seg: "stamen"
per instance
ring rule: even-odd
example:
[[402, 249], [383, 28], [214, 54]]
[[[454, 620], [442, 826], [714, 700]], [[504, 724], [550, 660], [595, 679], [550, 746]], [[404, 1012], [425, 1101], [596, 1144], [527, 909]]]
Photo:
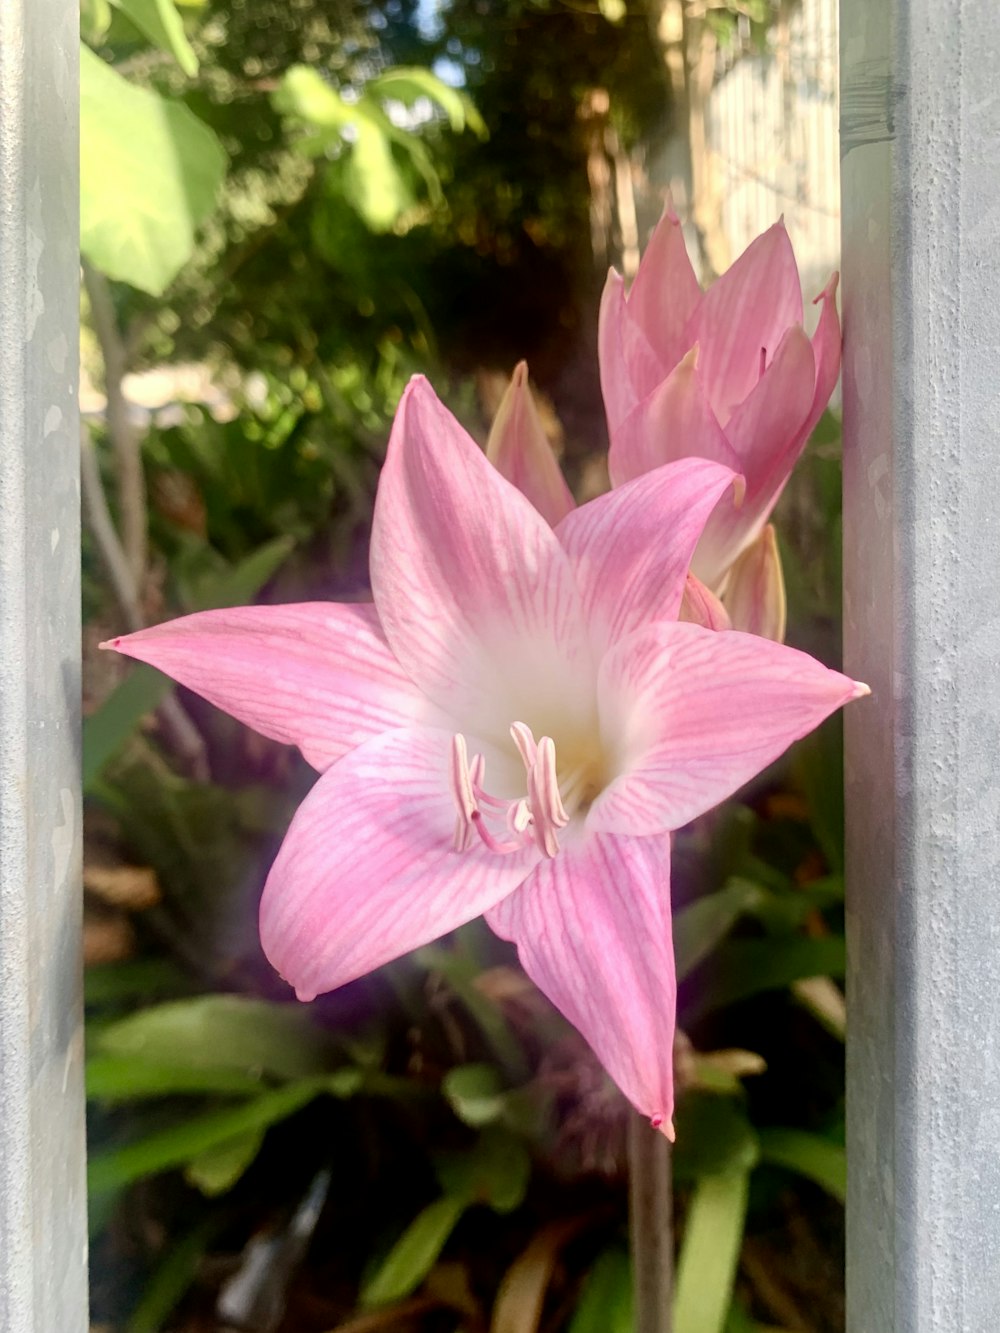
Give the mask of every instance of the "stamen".
[[520, 722], [514, 722], [510, 728], [510, 733], [519, 752], [526, 769], [529, 773], [536, 759], [537, 748], [531, 728]]
[[[527, 796], [512, 800], [499, 798], [484, 791], [486, 766], [484, 757], [478, 753], [470, 760], [464, 735], [456, 734], [452, 741], [450, 782], [458, 813], [454, 841], [456, 851], [466, 851], [473, 843], [475, 834], [486, 847], [498, 854], [511, 854], [534, 842], [546, 857], [554, 857], [560, 848], [557, 833], [570, 822], [559, 786], [555, 741], [545, 735], [536, 743], [531, 727], [516, 721], [509, 730], [526, 770]], [[487, 812], [497, 816], [503, 815], [509, 838], [500, 837], [487, 822]], [[581, 775], [573, 773], [570, 790], [575, 791]]]
[[[465, 851], [471, 846], [473, 820], [478, 812], [474, 790], [473, 779], [469, 763], [465, 738], [460, 733], [453, 736], [450, 774], [452, 790], [458, 809], [454, 839], [455, 851]], [[482, 756], [477, 756], [473, 762], [474, 768]]]
[[488, 849], [498, 854], [509, 854], [521, 850], [524, 844], [522, 840], [512, 841], [502, 841], [496, 838], [487, 827], [481, 812], [477, 811], [473, 817], [472, 826]]

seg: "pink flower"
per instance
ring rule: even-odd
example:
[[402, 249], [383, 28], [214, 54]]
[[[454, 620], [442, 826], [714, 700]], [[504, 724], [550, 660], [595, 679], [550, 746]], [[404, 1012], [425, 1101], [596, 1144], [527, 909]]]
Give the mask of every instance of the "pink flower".
[[567, 514], [554, 529], [496, 469], [418, 378], [401, 401], [379, 486], [371, 544], [372, 605], [306, 604], [204, 612], [115, 640], [109, 645], [159, 668], [266, 735], [297, 744], [322, 774], [296, 815], [264, 887], [259, 926], [266, 955], [304, 1000], [333, 989], [483, 913], [497, 932], [516, 943], [525, 970], [584, 1035], [624, 1093], [658, 1125], [670, 1126], [675, 990], [669, 899], [670, 832], [722, 800], [863, 687], [794, 650], [738, 632], [721, 634], [675, 620], [702, 525], [733, 484], [733, 473], [718, 463], [694, 458], [659, 469]]
[[791, 244], [781, 221], [757, 238], [727, 272], [702, 293], [689, 260], [678, 218], [668, 209], [655, 230], [628, 295], [618, 273], [610, 272], [601, 307], [599, 345], [601, 379], [611, 438], [609, 468], [613, 486], [668, 462], [695, 455], [727, 464], [747, 479], [743, 506], [720, 505], [707, 524], [693, 561], [693, 572], [716, 592], [722, 592], [732, 562], [759, 536], [808, 437], [827, 404], [839, 374], [841, 337], [835, 299], [837, 274], [818, 297], [823, 309], [812, 341], [804, 332], [801, 288]]

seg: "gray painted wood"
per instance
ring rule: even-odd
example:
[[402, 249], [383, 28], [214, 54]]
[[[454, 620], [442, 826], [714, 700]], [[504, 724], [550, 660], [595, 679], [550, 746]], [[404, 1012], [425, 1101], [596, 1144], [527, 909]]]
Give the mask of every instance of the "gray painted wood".
[[78, 293], [78, 8], [76, 0], [0, 0], [0, 1328], [5, 1333], [81, 1333], [87, 1326], [80, 962], [79, 626], [78, 426], [76, 400]]
[[872, 685], [874, 696], [847, 714], [848, 898], [848, 1328], [853, 1333], [994, 1333], [1000, 1328], [1000, 466], [1000, 10], [994, 0], [841, 0], [845, 490], [845, 669]]

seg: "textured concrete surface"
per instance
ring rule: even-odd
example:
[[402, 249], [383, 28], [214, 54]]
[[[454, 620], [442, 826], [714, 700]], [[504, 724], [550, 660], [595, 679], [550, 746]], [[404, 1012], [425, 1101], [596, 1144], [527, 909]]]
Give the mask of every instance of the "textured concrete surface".
[[81, 1333], [87, 1326], [80, 964], [79, 634], [78, 427], [76, 403], [78, 291], [77, 0], [0, 0], [0, 1329], [5, 1333]]
[[848, 1072], [848, 1327], [852, 1333], [994, 1333], [1000, 1328], [1000, 508], [1000, 11], [993, 0], [842, 0], [841, 23], [845, 472], [845, 655], [847, 671], [872, 685], [874, 698], [847, 711], [849, 1015]]

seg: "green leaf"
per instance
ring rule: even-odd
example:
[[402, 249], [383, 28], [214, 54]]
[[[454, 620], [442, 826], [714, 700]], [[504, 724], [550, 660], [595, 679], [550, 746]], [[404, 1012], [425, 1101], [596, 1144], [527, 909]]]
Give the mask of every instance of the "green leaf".
[[94, 1056], [86, 1064], [86, 1087], [88, 1099], [109, 1103], [152, 1097], [214, 1093], [236, 1095], [251, 1095], [262, 1090], [260, 1078], [254, 1074], [223, 1068], [203, 1069], [169, 1063], [153, 1063], [132, 1057]]
[[293, 538], [279, 537], [265, 543], [239, 562], [222, 568], [210, 568], [200, 571], [200, 577], [190, 580], [185, 590], [193, 611], [247, 605], [272, 577], [285, 561], [296, 544]]
[[713, 956], [711, 964], [683, 1007], [682, 1022], [686, 1027], [711, 1012], [764, 991], [785, 988], [796, 980], [816, 976], [844, 977], [846, 962], [846, 948], [843, 936], [817, 938], [799, 937], [730, 941], [720, 947]]
[[331, 1041], [312, 1021], [306, 1008], [232, 995], [205, 995], [150, 1007], [106, 1027], [100, 1035], [96, 1049], [102, 1055], [137, 1060], [152, 1065], [199, 1070], [226, 1070], [281, 1079], [295, 1079], [328, 1072], [335, 1062]]
[[90, 1159], [88, 1177], [90, 1190], [95, 1194], [117, 1189], [138, 1179], [186, 1164], [206, 1152], [240, 1135], [265, 1128], [293, 1114], [322, 1092], [329, 1090], [326, 1079], [312, 1079], [294, 1083], [237, 1106], [210, 1112], [176, 1123], [168, 1128], [123, 1146], [93, 1154]]
[[165, 959], [140, 959], [90, 966], [84, 972], [84, 991], [85, 1003], [88, 1008], [122, 1002], [134, 1003], [138, 999], [147, 1000], [165, 995], [176, 994], [190, 988], [186, 978], [173, 963]]
[[742, 879], [732, 881], [720, 891], [701, 897], [676, 914], [673, 924], [673, 937], [678, 982], [683, 980], [720, 942], [742, 914], [751, 911], [767, 897], [766, 891], [758, 885]]
[[216, 1197], [231, 1189], [256, 1158], [262, 1144], [264, 1133], [262, 1129], [254, 1129], [234, 1137], [200, 1154], [188, 1163], [184, 1172], [185, 1180], [207, 1197]]
[[445, 1193], [464, 1200], [466, 1204], [484, 1203], [500, 1214], [510, 1213], [521, 1204], [527, 1191], [531, 1170], [530, 1158], [522, 1142], [504, 1129], [493, 1127], [484, 1131], [471, 1151], [440, 1154], [436, 1162], [438, 1178]]
[[758, 1164], [760, 1153], [758, 1140], [741, 1101], [712, 1093], [688, 1092], [679, 1100], [675, 1115], [676, 1141], [673, 1156], [674, 1175], [678, 1182], [696, 1181], [708, 1175], [750, 1171]]
[[286, 72], [272, 96], [274, 107], [283, 114], [294, 116], [320, 127], [340, 131], [355, 122], [353, 105], [346, 103], [337, 90], [328, 83], [313, 67], [305, 65], [293, 65]]
[[173, 56], [179, 66], [188, 77], [194, 77], [198, 71], [198, 60], [185, 34], [182, 21], [172, 0], [111, 0], [120, 10], [153, 45]]
[[103, 41], [111, 24], [112, 16], [109, 0], [81, 0], [80, 9], [80, 28], [82, 37], [95, 46]]
[[213, 1214], [200, 1223], [168, 1250], [145, 1285], [142, 1297], [136, 1306], [127, 1325], [127, 1333], [160, 1333], [168, 1317], [194, 1280], [200, 1263], [211, 1241], [224, 1224], [225, 1216]]
[[785, 1168], [804, 1176], [820, 1186], [841, 1203], [845, 1203], [847, 1166], [845, 1148], [821, 1136], [790, 1128], [767, 1128], [759, 1132], [762, 1161]]
[[458, 133], [469, 128], [480, 138], [487, 137], [486, 126], [468, 95], [445, 83], [426, 68], [399, 66], [386, 70], [367, 85], [366, 91], [378, 96], [399, 101], [410, 107], [421, 97], [425, 97], [440, 107], [448, 118], [451, 128]]
[[226, 168], [226, 156], [215, 134], [184, 105], [132, 85], [86, 47], [81, 47], [81, 247], [86, 258], [105, 274], [160, 296], [194, 250], [196, 228], [212, 209]]
[[173, 680], [148, 665], [138, 663], [99, 707], [83, 720], [83, 754], [82, 777], [84, 792], [90, 791], [105, 766], [134, 732], [144, 718], [156, 709], [173, 688]]
[[633, 1333], [634, 1326], [632, 1277], [629, 1257], [626, 1251], [617, 1247], [602, 1252], [585, 1280], [580, 1300], [569, 1327], [568, 1333]]
[[530, 1070], [523, 1048], [499, 1008], [476, 987], [475, 980], [482, 969], [476, 962], [453, 952], [439, 945], [430, 945], [419, 949], [414, 956], [418, 965], [443, 977], [478, 1027], [511, 1082], [520, 1083], [529, 1078]]
[[731, 1170], [705, 1177], [697, 1184], [688, 1206], [675, 1283], [673, 1319], [673, 1333], [722, 1333], [729, 1311], [744, 1227], [750, 1177], [746, 1171]]
[[479, 1063], [453, 1067], [447, 1072], [442, 1080], [442, 1092], [457, 1116], [470, 1126], [478, 1128], [501, 1118], [506, 1107], [502, 1080], [498, 1070], [492, 1065]]
[[401, 1299], [410, 1294], [430, 1272], [466, 1207], [468, 1202], [460, 1197], [444, 1196], [424, 1208], [407, 1228], [363, 1288], [360, 1297], [360, 1304], [367, 1308], [381, 1306]]

